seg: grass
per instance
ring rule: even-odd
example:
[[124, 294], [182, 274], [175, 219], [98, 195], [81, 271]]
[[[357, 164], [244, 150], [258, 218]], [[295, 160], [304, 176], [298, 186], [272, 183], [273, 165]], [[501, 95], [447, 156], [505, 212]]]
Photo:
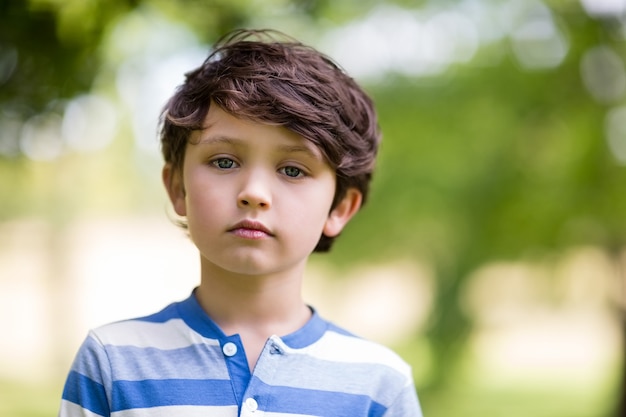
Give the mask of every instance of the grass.
[[0, 380], [0, 416], [15, 417], [48, 417], [57, 415], [60, 402], [62, 387], [58, 382], [54, 383], [29, 383]]

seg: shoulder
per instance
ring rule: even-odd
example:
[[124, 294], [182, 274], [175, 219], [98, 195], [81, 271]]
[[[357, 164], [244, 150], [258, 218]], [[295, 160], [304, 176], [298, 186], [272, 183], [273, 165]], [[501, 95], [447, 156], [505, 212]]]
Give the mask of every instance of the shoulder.
[[319, 340], [305, 349], [308, 354], [323, 360], [339, 363], [357, 365], [375, 370], [379, 373], [394, 375], [408, 383], [413, 380], [411, 366], [395, 352], [386, 346], [374, 341], [362, 338], [332, 323], [328, 323], [327, 330]]
[[189, 345], [189, 335], [188, 327], [178, 312], [178, 303], [172, 303], [159, 312], [149, 315], [106, 324], [91, 330], [88, 336], [103, 346], [117, 346], [154, 347], [165, 349], [173, 349]]
[[[391, 349], [379, 343], [359, 337], [327, 321], [325, 329], [320, 337], [310, 344], [296, 348], [287, 348], [285, 358], [288, 375], [280, 374], [280, 385], [311, 389], [318, 391], [339, 393], [347, 398], [358, 398], [365, 399], [372, 404], [376, 404], [386, 410], [400, 410], [400, 412], [388, 411], [390, 416], [420, 416], [415, 390], [411, 366]], [[273, 369], [272, 377], [277, 378], [278, 373]], [[307, 375], [306, 381], [302, 379], [302, 375]]]

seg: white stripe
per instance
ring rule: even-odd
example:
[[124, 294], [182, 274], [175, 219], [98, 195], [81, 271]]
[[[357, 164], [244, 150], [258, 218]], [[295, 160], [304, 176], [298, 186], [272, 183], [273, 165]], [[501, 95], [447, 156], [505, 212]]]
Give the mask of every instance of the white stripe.
[[412, 378], [411, 368], [402, 358], [390, 349], [377, 343], [351, 336], [347, 336], [336, 332], [327, 331], [322, 338], [312, 345], [302, 349], [292, 350], [293, 353], [303, 353], [322, 360], [335, 362], [350, 363], [367, 363], [384, 365], [396, 370], [411, 380]]
[[238, 406], [164, 406], [162, 407], [138, 408], [120, 411], [111, 413], [111, 417], [170, 417], [174, 416], [179, 417], [237, 417], [238, 413]]
[[135, 320], [114, 323], [103, 326], [92, 331], [91, 335], [97, 339], [104, 345], [130, 346], [141, 347], [150, 347], [165, 350], [182, 348], [197, 344], [219, 345], [219, 341], [215, 339], [208, 339], [193, 331], [186, 325], [182, 319], [172, 319], [166, 322], [162, 323], [147, 322]]
[[58, 417], [101, 417], [101, 416], [81, 407], [81, 406], [72, 402], [66, 400], [62, 400], [60, 406]]
[[265, 412], [263, 417], [315, 417], [317, 416], [299, 414], [283, 413]]

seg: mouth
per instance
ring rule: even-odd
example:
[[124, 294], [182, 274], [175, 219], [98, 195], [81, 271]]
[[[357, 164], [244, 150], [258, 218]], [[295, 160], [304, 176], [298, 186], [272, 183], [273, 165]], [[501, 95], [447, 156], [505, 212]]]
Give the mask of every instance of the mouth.
[[234, 235], [242, 238], [251, 239], [260, 239], [274, 236], [272, 232], [260, 222], [249, 220], [245, 220], [238, 223], [228, 230], [228, 232]]

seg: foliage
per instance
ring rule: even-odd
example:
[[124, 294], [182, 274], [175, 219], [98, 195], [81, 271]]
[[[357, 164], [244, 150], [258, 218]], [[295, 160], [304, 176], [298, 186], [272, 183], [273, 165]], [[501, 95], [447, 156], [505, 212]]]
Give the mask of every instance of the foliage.
[[107, 23], [128, 9], [131, 5], [124, 1], [108, 2], [86, 2], [70, 1], [62, 8], [52, 2], [36, 1], [30, 2], [24, 1], [1, 0], [0, 5], [0, 95], [0, 102], [4, 113], [11, 112], [25, 118], [41, 112], [47, 107], [54, 106], [56, 101], [70, 98], [89, 89], [100, 65], [97, 49]]
[[[610, 37], [606, 22], [597, 22], [567, 8], [560, 14], [575, 38], [567, 59], [559, 68], [529, 72], [522, 70], [509, 54], [492, 66], [466, 67], [432, 79], [391, 81], [372, 90], [378, 104], [385, 138], [371, 201], [338, 244], [336, 262], [350, 261], [353, 253], [380, 260], [406, 256], [434, 264], [437, 274], [438, 288], [428, 331], [438, 372], [431, 382], [434, 386], [445, 382], [463, 348], [465, 337], [471, 328], [471, 319], [464, 314], [459, 304], [463, 282], [475, 268], [488, 261], [548, 258], [569, 247], [588, 244], [616, 250], [626, 244], [625, 197], [621, 190], [626, 180], [626, 168], [617, 161], [608, 146], [604, 134], [608, 106], [592, 100], [580, 78], [580, 61], [587, 48], [596, 44], [600, 33]], [[622, 40], [616, 42], [616, 48], [623, 48]]]

